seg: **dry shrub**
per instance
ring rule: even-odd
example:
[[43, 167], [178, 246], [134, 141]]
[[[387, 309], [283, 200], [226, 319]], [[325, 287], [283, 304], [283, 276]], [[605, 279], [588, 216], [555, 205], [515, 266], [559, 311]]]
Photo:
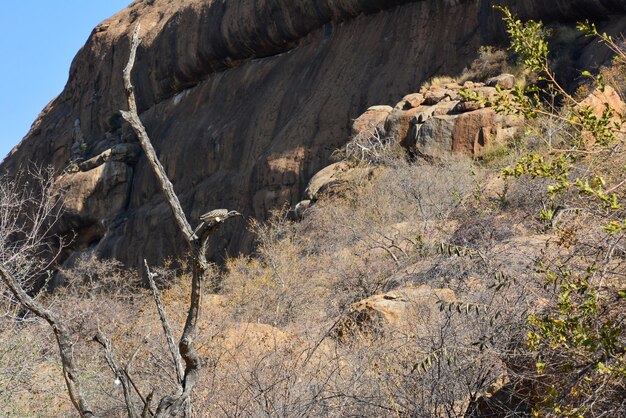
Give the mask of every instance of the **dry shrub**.
[[72, 264], [67, 263], [59, 272], [62, 276], [64, 281], [64, 287], [59, 291], [83, 297], [90, 295], [97, 294], [107, 295], [113, 298], [127, 298], [132, 297], [133, 291], [139, 286], [141, 279], [137, 274], [132, 274], [124, 268], [121, 262], [113, 259], [102, 260], [98, 258], [91, 252], [82, 253]]
[[623, 101], [626, 101], [626, 62], [622, 59], [615, 58], [610, 65], [601, 67], [600, 72], [605, 83], [611, 86], [616, 90]]
[[373, 126], [363, 130], [353, 137], [342, 149], [338, 150], [333, 154], [333, 158], [337, 160], [346, 160], [354, 164], [367, 165], [380, 165], [404, 157], [404, 150], [395, 138], [384, 135], [382, 127], [377, 127]]
[[[357, 416], [457, 416], [501, 377], [513, 334], [497, 333], [516, 321], [517, 309], [524, 306], [517, 287], [496, 298], [488, 290], [494, 270], [480, 261], [437, 254], [435, 243], [449, 240], [460, 219], [475, 205], [473, 193], [483, 176], [471, 161], [460, 157], [452, 157], [430, 164], [391, 157], [382, 165], [356, 167], [341, 192], [320, 196], [298, 224], [288, 221], [283, 211], [275, 214], [268, 222], [251, 224], [259, 240], [254, 255], [229, 260], [221, 276], [221, 294], [206, 296], [204, 315], [198, 338], [199, 351], [206, 361], [204, 378], [194, 391], [194, 411], [201, 416], [222, 417]], [[122, 365], [133, 358], [130, 375], [144, 396], [154, 388], [157, 397], [175, 388], [175, 373], [150, 294], [139, 286], [138, 274], [122, 269], [118, 264], [85, 256], [77, 260], [73, 269], [65, 272], [68, 287], [46, 297], [47, 304], [60, 311], [76, 336], [76, 355], [86, 382], [84, 390], [99, 408], [100, 416], [125, 416], [122, 392], [104, 361], [101, 347], [90, 340], [99, 329], [110, 338], [116, 356]], [[24, 363], [5, 357], [11, 374], [21, 364], [27, 366], [16, 377], [18, 392], [0, 392], [7, 400], [6, 416], [66, 416], [72, 412], [61, 381], [56, 349], [45, 326], [37, 321], [25, 325], [25, 342], [11, 336]], [[463, 294], [463, 305], [492, 306], [494, 311], [458, 317], [456, 305], [431, 316], [412, 314], [413, 327], [399, 330], [382, 321], [342, 342], [332, 336], [334, 326], [349, 313], [354, 303], [367, 297], [424, 282], [443, 285]], [[180, 334], [189, 292], [189, 279], [184, 267], [180, 270], [158, 269], [160, 285], [169, 284], [161, 293], [176, 337]], [[48, 379], [39, 392], [31, 377], [45, 373]]]
[[[127, 413], [121, 386], [116, 382], [116, 377], [105, 362], [103, 348], [92, 339], [99, 330], [111, 340], [114, 355], [121, 365], [130, 363], [129, 374], [144, 398], [153, 390], [158, 397], [174, 391], [177, 384], [173, 366], [151, 294], [144, 288], [139, 287], [140, 278], [136, 272], [125, 270], [117, 261], [101, 260], [87, 254], [76, 261], [73, 269], [64, 271], [68, 286], [58, 289], [51, 295], [40, 295], [40, 300], [48, 307], [61, 315], [75, 339], [74, 353], [83, 381], [83, 391], [97, 407], [97, 416], [126, 417]], [[6, 374], [0, 373], [0, 396], [7, 400], [0, 408], [0, 416], [25, 416], [68, 417], [74, 413], [63, 382], [58, 349], [48, 325], [38, 318], [19, 320], [5, 317], [0, 323], [2, 336], [8, 336], [0, 346], [0, 353], [7, 352], [5, 356], [0, 355], [0, 361]], [[167, 280], [170, 287], [161, 291], [175, 338], [181, 335], [190, 290], [189, 279], [183, 272], [160, 267], [161, 282]], [[207, 297], [206, 315], [223, 321], [212, 307], [212, 299]], [[205, 342], [211, 333], [210, 322], [205, 322], [199, 331]], [[139, 398], [135, 395], [135, 401], [140, 404]]]
[[[520, 314], [525, 304], [520, 302], [519, 291], [504, 290], [496, 297], [486, 288], [490, 281], [474, 285], [468, 297], [475, 306], [482, 306], [479, 314], [472, 309], [468, 315], [457, 315], [455, 306], [451, 309], [435, 310], [436, 316], [406, 318], [416, 324], [406, 329], [397, 329], [385, 324], [371, 324], [372, 331], [353, 334], [348, 340], [340, 341], [328, 337], [324, 330], [295, 334], [260, 324], [238, 325], [234, 335], [212, 346], [212, 391], [197, 404], [209, 416], [335, 416], [461, 416], [471, 403], [502, 379], [505, 367], [501, 358], [508, 357], [518, 333], [510, 332], [512, 317], [518, 321], [526, 319]], [[491, 308], [483, 312], [482, 305]]]
[[462, 83], [469, 80], [474, 81], [486, 81], [487, 79], [509, 71], [509, 67], [507, 61], [508, 57], [508, 53], [501, 49], [496, 48], [492, 46], [481, 46], [478, 51], [478, 56], [472, 63], [468, 69], [464, 71], [459, 80]]
[[305, 247], [295, 234], [295, 225], [287, 220], [285, 212], [278, 212], [265, 224], [253, 222], [251, 227], [257, 234], [259, 241], [255, 257], [242, 257], [228, 261], [226, 274], [223, 282], [224, 292], [232, 303], [235, 319], [246, 322], [259, 322], [279, 326], [283, 326], [306, 319], [312, 322], [320, 321], [324, 316], [320, 306], [316, 306], [314, 300], [324, 301], [327, 295], [323, 288], [327, 279], [325, 274], [316, 263], [320, 258], [307, 256]]
[[253, 223], [252, 228], [258, 237], [258, 247], [254, 257], [243, 257], [229, 261], [223, 283], [225, 295], [231, 300], [238, 320], [265, 323], [281, 327], [294, 324], [311, 323], [324, 323], [335, 318], [353, 302], [401, 285], [393, 274], [398, 268], [412, 261], [425, 241], [433, 241], [439, 238], [438, 225], [445, 225], [452, 211], [461, 206], [465, 196], [473, 190], [475, 181], [470, 160], [454, 157], [436, 166], [425, 164], [413, 164], [397, 159], [394, 167], [380, 167], [356, 172], [345, 193], [318, 200], [299, 225], [289, 222], [281, 212], [264, 224]]
[[454, 84], [458, 82], [458, 79], [453, 77], [447, 76], [437, 76], [430, 79], [422, 84], [422, 89], [430, 89], [444, 86], [447, 84]]

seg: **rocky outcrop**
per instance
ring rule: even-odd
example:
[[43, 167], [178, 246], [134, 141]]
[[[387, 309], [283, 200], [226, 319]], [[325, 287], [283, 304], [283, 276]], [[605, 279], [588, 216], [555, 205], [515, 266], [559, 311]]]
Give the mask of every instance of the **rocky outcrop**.
[[349, 337], [367, 335], [372, 333], [388, 331], [402, 332], [403, 334], [418, 338], [426, 336], [427, 332], [433, 329], [434, 324], [441, 320], [438, 302], [452, 302], [456, 300], [455, 293], [450, 289], [438, 289], [425, 285], [416, 287], [412, 286], [383, 294], [375, 295], [354, 304], [347, 315], [338, 322], [333, 334], [341, 341], [347, 341]]
[[[118, 110], [125, 107], [121, 75], [129, 49], [129, 33], [140, 22], [143, 40], [133, 75], [141, 116], [188, 215], [193, 219], [211, 207], [232, 207], [251, 217], [264, 218], [270, 210], [299, 200], [309, 179], [349, 137], [351, 121], [374, 103], [392, 103], [426, 79], [439, 74], [458, 74], [473, 58], [479, 46], [503, 40], [501, 20], [488, 1], [450, 0], [319, 0], [143, 1], [139, 0], [95, 28], [88, 41], [75, 58], [65, 90], [45, 108], [22, 143], [14, 149], [1, 168], [14, 171], [31, 161], [53, 165], [59, 172], [85, 161], [68, 186], [73, 221], [63, 224], [78, 232], [81, 246], [86, 244], [103, 256], [117, 258], [129, 265], [138, 265], [144, 257], [154, 264], [181, 252], [184, 247], [143, 157], [134, 164], [92, 161], [110, 148], [135, 142], [131, 130], [120, 121]], [[626, 0], [586, 0], [545, 2], [537, 0], [523, 0], [513, 5], [526, 17], [574, 21], [578, 16], [612, 18], [599, 28], [621, 31]], [[217, 235], [212, 256], [249, 249], [252, 241], [242, 221], [225, 235]], [[86, 240], [80, 231], [91, 229], [95, 218], [115, 219]], [[432, 131], [446, 131], [445, 113], [432, 116]], [[463, 122], [467, 129], [491, 117], [482, 111]], [[111, 188], [118, 190], [106, 208], [98, 208]], [[407, 100], [410, 106], [418, 106], [419, 96]], [[440, 96], [423, 97], [426, 105]], [[475, 150], [475, 144], [458, 144]]]
[[[486, 150], [498, 143], [504, 143], [513, 137], [521, 121], [513, 116], [498, 115], [493, 108], [485, 107], [484, 103], [470, 99], [464, 92], [485, 98], [490, 98], [496, 95], [498, 86], [504, 94], [515, 86], [515, 78], [509, 74], [503, 74], [484, 83], [467, 82], [462, 86], [454, 82], [446, 83], [440, 86], [423, 87], [420, 92], [405, 96], [386, 117], [382, 134], [394, 142], [398, 142], [414, 154], [428, 159], [437, 158], [453, 152], [467, 155], [471, 157], [481, 157]], [[369, 111], [355, 121], [355, 123], [368, 115]]]

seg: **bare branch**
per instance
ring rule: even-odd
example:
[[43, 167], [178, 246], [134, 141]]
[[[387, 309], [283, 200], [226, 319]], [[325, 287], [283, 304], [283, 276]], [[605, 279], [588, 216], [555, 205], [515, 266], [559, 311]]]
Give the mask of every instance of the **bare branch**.
[[110, 341], [101, 331], [99, 331], [94, 337], [94, 341], [98, 342], [104, 348], [106, 361], [109, 366], [122, 386], [127, 410], [130, 418], [139, 418], [133, 405], [131, 389], [129, 380], [124, 370], [119, 365], [115, 359], [112, 349]]
[[[160, 187], [176, 221], [178, 227], [185, 237], [193, 260], [193, 269], [191, 299], [183, 332], [178, 347], [179, 356], [174, 355], [173, 339], [165, 318], [163, 309], [159, 308], [160, 316], [175, 362], [180, 385], [176, 393], [165, 397], [160, 402], [154, 417], [160, 417], [177, 415], [182, 407], [186, 416], [191, 417], [191, 405], [188, 398], [199, 379], [202, 365], [202, 361], [194, 346], [202, 305], [203, 286], [209, 266], [206, 257], [209, 236], [228, 218], [239, 214], [235, 211], [230, 212], [226, 211], [223, 218], [219, 217], [212, 220], [205, 229], [203, 223], [199, 229], [203, 229], [201, 239], [197, 238], [186, 217], [169, 179], [155, 152], [148, 135], [138, 115], [135, 96], [131, 78], [131, 74], [140, 42], [138, 25], [134, 32], [130, 52], [129, 61], [124, 71], [124, 82], [129, 110], [122, 112], [123, 117], [128, 121], [138, 137], [153, 172], [157, 178]], [[158, 294], [154, 293], [155, 285], [151, 283], [156, 302], [159, 307]], [[185, 362], [185, 368], [183, 373], [180, 358]]]
[[131, 126], [137, 135], [141, 146], [145, 154], [149, 164], [157, 179], [162, 192], [171, 210], [179, 229], [190, 246], [194, 239], [193, 230], [186, 218], [182, 207], [171, 182], [168, 178], [164, 168], [158, 158], [143, 124], [140, 119], [138, 113], [134, 91], [131, 79], [131, 73], [135, 62], [137, 49], [142, 40], [139, 37], [140, 25], [137, 25], [133, 35], [129, 60], [123, 72], [124, 83], [129, 109], [128, 111], [121, 111], [122, 116]]
[[132, 378], [130, 372], [131, 374], [131, 365], [141, 348], [141, 346], [147, 342], [149, 334], [144, 337], [142, 341], [133, 352], [130, 357], [124, 369], [124, 372], [128, 380], [143, 403], [145, 408], [147, 407], [150, 414], [154, 414], [150, 409], [150, 400], [144, 397]]
[[146, 400], [142, 414], [142, 418], [148, 418], [152, 416], [153, 415], [150, 409], [151, 403], [152, 400], [154, 395], [154, 391], [151, 391], [149, 395], [147, 396]]
[[47, 321], [53, 329], [57, 342], [59, 348], [65, 381], [71, 401], [82, 418], [95, 418], [95, 414], [82, 394], [80, 381], [73, 355], [73, 342], [68, 329], [64, 322], [53, 313], [45, 308], [41, 303], [35, 300], [28, 295], [21, 286], [16, 278], [2, 265], [0, 265], [0, 278], [7, 285], [14, 296], [22, 305], [39, 317]]
[[184, 378], [184, 370], [182, 364], [182, 359], [174, 341], [172, 331], [166, 316], [165, 309], [153, 277], [146, 260], [144, 260], [147, 276], [152, 292], [153, 297], [157, 308], [162, 326], [172, 358], [175, 367], [178, 383], [182, 383]]

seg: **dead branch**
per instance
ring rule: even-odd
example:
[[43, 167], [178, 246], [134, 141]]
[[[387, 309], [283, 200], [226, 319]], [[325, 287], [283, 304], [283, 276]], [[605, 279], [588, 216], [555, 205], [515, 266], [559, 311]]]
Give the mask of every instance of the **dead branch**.
[[150, 409], [152, 400], [154, 395], [154, 391], [151, 391], [149, 395], [147, 396], [146, 400], [142, 414], [142, 418], [148, 418], [152, 416], [153, 415]]
[[56, 338], [60, 353], [64, 377], [70, 398], [74, 406], [82, 418], [94, 418], [96, 417], [81, 391], [81, 384], [74, 359], [73, 350], [73, 342], [69, 330], [63, 321], [52, 312], [48, 310], [39, 302], [30, 297], [21, 286], [16, 278], [2, 265], [0, 265], [0, 276], [2, 280], [7, 286], [16, 299], [20, 302], [22, 306], [47, 321], [52, 328]]
[[184, 370], [182, 364], [182, 359], [174, 341], [172, 331], [166, 316], [165, 309], [155, 282], [146, 260], [144, 260], [144, 264], [148, 280], [159, 315], [160, 320], [167, 342], [169, 350], [173, 360], [176, 372], [178, 383], [182, 383], [184, 378]]
[[199, 379], [202, 365], [202, 361], [194, 346], [202, 305], [203, 286], [209, 267], [206, 257], [209, 236], [230, 216], [239, 215], [235, 212], [230, 212], [223, 218], [218, 218], [204, 229], [200, 239], [195, 235], [193, 229], [187, 219], [171, 182], [158, 158], [147, 133], [139, 117], [131, 77], [138, 47], [141, 42], [139, 35], [140, 26], [137, 25], [132, 38], [129, 60], [123, 74], [125, 88], [129, 110], [120, 112], [124, 119], [129, 122], [137, 136], [151, 168], [156, 177], [161, 190], [171, 210], [177, 225], [186, 240], [192, 257], [193, 267], [191, 298], [185, 325], [178, 347], [179, 358], [183, 360], [185, 364], [184, 372], [180, 375], [178, 356], [174, 356], [177, 364], [177, 375], [181, 381], [177, 392], [161, 399], [154, 417], [176, 416], [184, 406], [186, 416], [190, 417], [191, 413], [189, 398], [192, 391]]
[[143, 403], [145, 408], [147, 407], [149, 412], [152, 414], [154, 413], [150, 410], [150, 400], [144, 397], [132, 378], [131, 377], [131, 365], [141, 348], [141, 346], [147, 342], [148, 334], [144, 338], [131, 355], [124, 368], [124, 372], [128, 380]]
[[125, 371], [120, 367], [115, 358], [113, 352], [110, 341], [101, 331], [99, 331], [94, 337], [94, 341], [98, 342], [105, 349], [105, 358], [109, 367], [115, 375], [117, 380], [121, 383], [123, 391], [128, 414], [130, 418], [139, 418], [133, 404], [130, 383]]
[[142, 40], [139, 37], [140, 25], [137, 25], [133, 35], [130, 54], [128, 63], [123, 72], [124, 83], [129, 109], [128, 111], [121, 111], [121, 115], [131, 126], [137, 135], [138, 139], [148, 161], [149, 165], [153, 171], [166, 200], [171, 209], [173, 215], [179, 229], [190, 246], [194, 238], [193, 230], [186, 218], [172, 184], [167, 175], [164, 168], [158, 158], [143, 124], [139, 118], [131, 75], [135, 62], [137, 49]]

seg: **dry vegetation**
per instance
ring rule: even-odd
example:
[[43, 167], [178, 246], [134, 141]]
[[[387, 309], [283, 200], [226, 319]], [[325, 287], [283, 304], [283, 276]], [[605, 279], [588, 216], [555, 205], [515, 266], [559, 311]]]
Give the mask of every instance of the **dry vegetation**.
[[[626, 412], [624, 343], [625, 303], [624, 228], [607, 222], [623, 222], [625, 209], [597, 197], [603, 190], [624, 197], [626, 153], [622, 136], [606, 147], [582, 149], [560, 180], [574, 185], [577, 178], [593, 179], [589, 185], [549, 192], [556, 179], [545, 174], [577, 134], [559, 113], [526, 122], [523, 138], [505, 146], [487, 162], [451, 157], [434, 162], [410, 161], [393, 144], [379, 136], [355, 138], [342, 153], [353, 164], [344, 181], [319, 196], [298, 222], [289, 221], [285, 210], [276, 212], [268, 221], [249, 224], [258, 239], [254, 254], [228, 260], [224, 268], [212, 270], [214, 294], [206, 297], [197, 339], [205, 374], [193, 393], [193, 414], [198, 417], [294, 417], [327, 416], [428, 417], [623, 416]], [[91, 339], [100, 330], [110, 337], [119, 362], [129, 365], [127, 375], [142, 395], [154, 390], [157, 398], [173, 391], [178, 383], [150, 292], [141, 286], [137, 275], [112, 262], [84, 256], [66, 273], [67, 287], [53, 294], [39, 294], [39, 300], [62, 314], [76, 342], [76, 353], [86, 385], [84, 391], [98, 408], [98, 416], [126, 416], [126, 409], [121, 388], [105, 361], [100, 347]], [[73, 411], [62, 384], [57, 349], [44, 322], [23, 312], [3, 289], [0, 356], [0, 415], [10, 417], [69, 417]], [[157, 277], [175, 335], [180, 335], [190, 291], [185, 259], [180, 269], [161, 268]], [[499, 52], [485, 49], [471, 71], [487, 76], [502, 66]], [[502, 166], [512, 165], [528, 153], [544, 158], [536, 172], [522, 166], [516, 175], [500, 176]]]
[[[506, 242], [526, 227], [515, 210], [503, 211], [503, 197], [491, 189], [492, 178], [476, 164], [459, 156], [432, 165], [389, 156], [384, 164], [355, 165], [350, 182], [320, 197], [298, 224], [287, 220], [285, 212], [278, 212], [267, 222], [250, 224], [259, 241], [254, 255], [229, 260], [215, 280], [219, 292], [207, 298], [199, 340], [206, 376], [195, 391], [193, 403], [196, 416], [458, 416], [493, 385], [501, 382], [508, 354], [520, 342], [519, 329], [525, 318], [527, 286], [521, 276], [500, 295], [487, 290], [500, 268], [523, 275], [528, 262], [518, 251], [527, 244]], [[66, 275], [67, 287], [42, 299], [62, 314], [76, 339], [76, 354], [87, 385], [83, 390], [98, 406], [100, 416], [126, 416], [121, 389], [106, 365], [100, 346], [90, 341], [99, 329], [108, 335], [122, 364], [133, 358], [130, 375], [143, 394], [155, 388], [159, 397], [175, 388], [176, 380], [150, 293], [139, 286], [139, 277], [113, 262], [83, 256]], [[22, 322], [6, 318], [2, 324], [6, 342], [2, 359], [5, 369], [3, 416], [68, 416], [72, 409], [59, 378], [57, 353], [46, 326], [28, 315]], [[175, 271], [165, 268], [160, 271], [158, 281], [169, 286], [162, 294], [172, 324], [181, 324], [189, 288], [185, 268]], [[374, 310], [355, 311], [355, 302], [385, 293], [401, 300], [397, 322]], [[442, 241], [481, 249], [481, 256], [453, 257], [437, 247]], [[163, 388], [162, 373], [170, 374], [171, 386]], [[467, 317], [456, 314], [460, 308], [471, 311]], [[512, 333], [497, 333], [504, 326], [513, 328]], [[508, 194], [525, 193], [512, 186]], [[469, 306], [481, 306], [478, 314]], [[518, 264], [508, 265], [514, 256]]]

